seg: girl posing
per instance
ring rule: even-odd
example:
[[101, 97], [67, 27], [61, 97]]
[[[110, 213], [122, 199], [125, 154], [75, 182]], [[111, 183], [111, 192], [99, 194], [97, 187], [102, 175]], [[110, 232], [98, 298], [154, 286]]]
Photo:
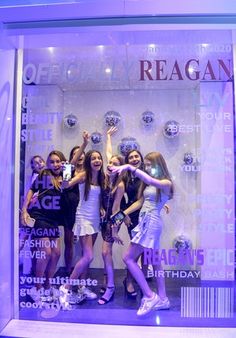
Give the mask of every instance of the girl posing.
[[[167, 201], [173, 197], [173, 184], [165, 161], [162, 155], [158, 152], [151, 152], [145, 156], [144, 163], [145, 172], [129, 164], [119, 167], [111, 167], [112, 173], [121, 173], [127, 171], [132, 172], [134, 176], [140, 178], [143, 182], [140, 190], [139, 199], [124, 211], [128, 215], [141, 207], [139, 219], [139, 223], [132, 231], [133, 237], [129, 247], [123, 259], [129, 270], [139, 285], [143, 293], [140, 307], [137, 312], [137, 316], [145, 315], [154, 308], [159, 309], [166, 309], [170, 307], [169, 301], [166, 295], [165, 282], [164, 277], [159, 277], [158, 273], [154, 274], [157, 276], [157, 287], [159, 295], [151, 290], [142, 271], [137, 264], [137, 259], [145, 250], [155, 250], [159, 249], [159, 243], [163, 225], [161, 217], [161, 211]], [[161, 264], [153, 266], [154, 270], [162, 270]]]
[[[101, 191], [104, 186], [104, 181], [103, 162], [102, 155], [97, 151], [91, 150], [86, 153], [84, 160], [84, 170], [76, 175], [69, 181], [63, 181], [62, 188], [68, 188], [76, 184], [79, 184], [80, 201], [76, 211], [76, 215], [75, 224], [73, 229], [74, 235], [79, 237], [82, 251], [82, 256], [76, 264], [70, 276], [70, 279], [76, 279], [80, 277], [82, 273], [86, 271], [93, 259], [93, 247], [100, 227]], [[71, 286], [68, 284], [60, 286], [60, 302], [64, 308], [68, 308], [71, 293], [70, 290]]]
[[114, 241], [120, 244], [124, 244], [121, 240], [118, 235], [118, 229], [113, 228], [110, 219], [110, 215], [114, 214], [120, 210], [120, 205], [124, 192], [124, 185], [123, 181], [119, 179], [117, 174], [113, 175], [109, 169], [109, 166], [121, 166], [124, 162], [122, 156], [118, 155], [112, 155], [111, 145], [111, 141], [110, 137], [117, 129], [113, 127], [107, 131], [107, 147], [106, 152], [108, 164], [105, 180], [105, 187], [102, 193], [102, 204], [105, 211], [105, 215], [102, 221], [102, 235], [103, 239], [102, 250], [102, 254], [104, 262], [105, 267], [106, 285], [103, 292], [104, 292], [103, 296], [98, 301], [99, 305], [103, 305], [109, 302], [113, 297], [115, 289], [114, 282], [114, 275], [112, 253], [112, 249]]
[[[35, 276], [38, 282], [35, 285], [35, 290], [32, 290], [31, 297], [36, 301], [43, 300], [41, 296], [47, 295], [50, 296], [52, 292], [45, 292], [45, 289], [50, 289], [49, 278], [53, 277], [55, 273], [61, 250], [59, 225], [61, 224], [61, 209], [60, 204], [62, 175], [61, 177], [62, 165], [66, 160], [64, 155], [59, 151], [54, 150], [49, 154], [46, 162], [47, 168], [42, 170], [36, 178], [27, 194], [22, 210], [21, 218], [24, 225], [28, 224], [30, 217], [36, 221], [31, 231], [32, 232], [31, 237], [37, 244], [35, 247], [37, 253], [36, 257]], [[32, 200], [33, 194], [38, 192], [37, 198]]]

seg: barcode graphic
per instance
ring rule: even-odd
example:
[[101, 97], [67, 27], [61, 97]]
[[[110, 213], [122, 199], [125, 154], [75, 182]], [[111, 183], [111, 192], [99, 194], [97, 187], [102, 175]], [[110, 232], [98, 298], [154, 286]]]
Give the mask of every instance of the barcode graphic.
[[181, 287], [181, 317], [187, 317], [210, 318], [232, 318], [234, 314], [234, 288], [210, 287]]

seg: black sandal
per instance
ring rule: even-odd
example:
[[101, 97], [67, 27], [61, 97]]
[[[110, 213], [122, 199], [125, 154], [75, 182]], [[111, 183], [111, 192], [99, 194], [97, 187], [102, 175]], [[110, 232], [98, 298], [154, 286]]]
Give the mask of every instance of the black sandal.
[[[100, 289], [99, 293], [102, 295], [104, 294], [106, 290], [106, 286], [102, 286]], [[104, 273], [103, 278], [103, 285], [106, 285], [107, 283], [107, 275], [108, 274]]]
[[[100, 305], [104, 305], [111, 301], [112, 299], [113, 301], [115, 291], [115, 287], [113, 286], [111, 287], [107, 287], [106, 290], [108, 289], [112, 291], [110, 296], [109, 299], [102, 297], [98, 300], [98, 304]], [[101, 300], [102, 302], [102, 303], [100, 302]]]
[[106, 287], [101, 287], [99, 293], [103, 295], [105, 293], [106, 289]]
[[128, 291], [127, 286], [127, 281], [126, 277], [123, 281], [124, 288], [125, 292], [125, 295], [129, 298], [134, 299], [137, 297], [137, 293], [134, 289], [134, 291]]

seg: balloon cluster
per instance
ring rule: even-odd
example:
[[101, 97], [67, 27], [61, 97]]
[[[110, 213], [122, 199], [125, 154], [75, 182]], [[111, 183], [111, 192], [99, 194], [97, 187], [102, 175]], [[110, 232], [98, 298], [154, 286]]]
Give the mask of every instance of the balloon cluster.
[[135, 138], [131, 137], [124, 137], [126, 138], [122, 138], [121, 143], [119, 145], [119, 152], [124, 156], [126, 156], [128, 152], [130, 152], [132, 150], [139, 150], [140, 148], [139, 144], [138, 143]]
[[179, 123], [177, 121], [173, 120], [170, 120], [166, 122], [163, 129], [164, 136], [166, 136], [168, 138], [172, 138], [176, 137], [179, 133]]
[[109, 111], [104, 115], [105, 123], [108, 127], [116, 126], [115, 127], [119, 124], [119, 123], [121, 119], [121, 117], [119, 113], [115, 111]]
[[66, 127], [71, 129], [76, 127], [78, 123], [78, 119], [77, 116], [76, 116], [72, 114], [68, 114], [70, 115], [66, 115], [64, 118], [64, 124]]

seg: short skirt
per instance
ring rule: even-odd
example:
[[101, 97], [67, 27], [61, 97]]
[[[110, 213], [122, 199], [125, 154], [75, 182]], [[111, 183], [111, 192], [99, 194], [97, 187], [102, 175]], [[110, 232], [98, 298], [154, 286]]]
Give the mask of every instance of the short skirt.
[[163, 224], [161, 216], [155, 212], [149, 211], [146, 212], [141, 210], [139, 218], [139, 223], [132, 231], [132, 238], [131, 242], [134, 243], [138, 244], [145, 248], [155, 249], [159, 249], [160, 245], [160, 237], [162, 232]]
[[75, 223], [73, 228], [73, 232], [75, 236], [79, 236], [92, 235], [99, 232], [100, 230], [100, 217], [94, 218], [89, 219], [80, 214], [76, 214], [76, 218]]

